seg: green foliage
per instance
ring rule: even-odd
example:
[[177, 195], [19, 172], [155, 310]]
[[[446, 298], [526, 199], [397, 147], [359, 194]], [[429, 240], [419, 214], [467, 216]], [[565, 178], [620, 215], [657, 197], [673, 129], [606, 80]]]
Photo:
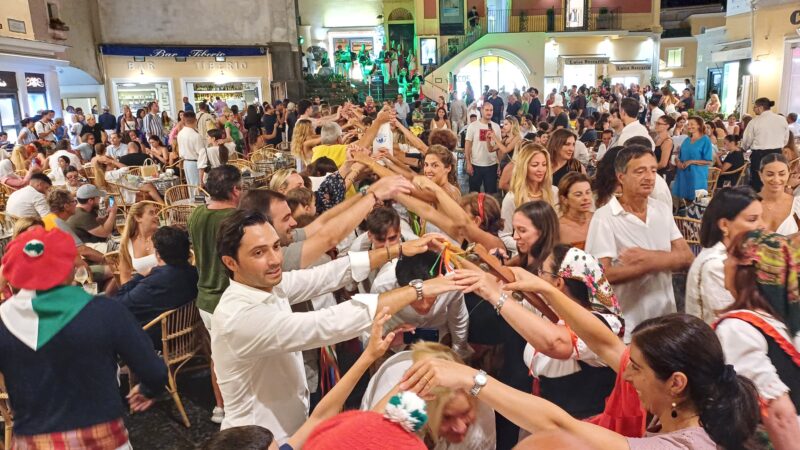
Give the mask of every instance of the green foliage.
[[713, 121], [716, 117], [718, 113], [714, 113], [703, 110], [689, 109], [688, 113], [690, 117], [695, 116], [702, 118], [704, 122]]

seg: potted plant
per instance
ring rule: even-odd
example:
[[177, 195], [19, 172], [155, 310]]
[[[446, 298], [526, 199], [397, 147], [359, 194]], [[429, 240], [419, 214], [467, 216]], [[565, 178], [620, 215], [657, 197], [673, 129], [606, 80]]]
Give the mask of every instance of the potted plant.
[[547, 20], [547, 31], [550, 32], [554, 31], [555, 27], [555, 11], [553, 7], [549, 7], [546, 12]]
[[597, 29], [611, 29], [611, 24], [612, 16], [609, 11], [608, 7], [601, 7], [598, 12], [599, 12], [597, 19]]

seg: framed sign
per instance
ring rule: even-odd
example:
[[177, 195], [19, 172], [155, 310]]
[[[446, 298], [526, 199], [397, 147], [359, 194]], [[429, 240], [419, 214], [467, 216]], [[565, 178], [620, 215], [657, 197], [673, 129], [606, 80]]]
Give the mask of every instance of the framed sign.
[[46, 93], [46, 87], [45, 78], [43, 74], [31, 73], [25, 73], [26, 86], [29, 93]]
[[420, 38], [420, 56], [421, 54], [420, 63], [423, 64], [437, 64], [438, 59], [437, 56], [437, 38]]
[[24, 21], [12, 19], [8, 18], [8, 27], [10, 31], [20, 33], [26, 33], [26, 25]]
[[465, 15], [464, 10], [464, 0], [439, 0], [439, 35], [464, 35], [464, 19]]

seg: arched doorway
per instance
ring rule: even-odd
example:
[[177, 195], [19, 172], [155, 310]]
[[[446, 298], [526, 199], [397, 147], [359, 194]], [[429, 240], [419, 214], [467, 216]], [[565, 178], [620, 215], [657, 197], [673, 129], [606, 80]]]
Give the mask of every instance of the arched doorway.
[[518, 65], [510, 60], [498, 55], [488, 55], [475, 58], [460, 68], [456, 75], [456, 90], [461, 99], [466, 91], [466, 82], [469, 80], [476, 98], [482, 94], [486, 85], [490, 88], [510, 93], [517, 89], [521, 89], [528, 86], [527, 78]]

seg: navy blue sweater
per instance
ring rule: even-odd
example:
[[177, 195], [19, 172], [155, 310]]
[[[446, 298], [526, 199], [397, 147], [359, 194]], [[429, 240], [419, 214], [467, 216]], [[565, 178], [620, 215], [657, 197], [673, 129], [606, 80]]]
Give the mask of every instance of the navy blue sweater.
[[167, 382], [166, 366], [153, 350], [150, 340], [130, 312], [121, 304], [99, 295], [89, 302], [78, 315], [38, 351], [32, 350], [12, 335], [4, 324], [0, 321], [0, 370], [3, 374], [14, 414], [14, 432], [20, 435], [31, 435], [77, 429], [121, 418], [124, 411], [117, 380], [117, 356], [121, 357], [141, 381], [141, 393], [151, 398], [159, 394]]

